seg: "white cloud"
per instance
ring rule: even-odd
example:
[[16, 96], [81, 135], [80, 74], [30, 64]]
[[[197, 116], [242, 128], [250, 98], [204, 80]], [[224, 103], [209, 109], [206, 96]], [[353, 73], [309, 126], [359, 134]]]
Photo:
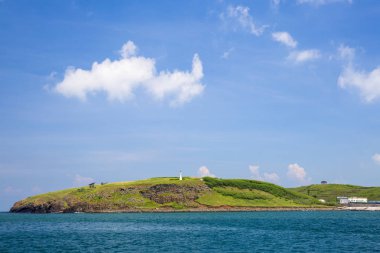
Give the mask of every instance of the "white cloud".
[[259, 166], [257, 165], [249, 165], [249, 169], [252, 175], [252, 178], [258, 180], [262, 180], [262, 178], [259, 171]]
[[345, 3], [352, 4], [353, 0], [297, 0], [297, 3], [302, 4], [309, 4], [318, 6], [319, 5], [323, 5], [335, 3]]
[[192, 72], [182, 72], [176, 70], [172, 72], [168, 72], [164, 71], [154, 78], [150, 80], [146, 88], [156, 99], [161, 100], [167, 97], [172, 97], [170, 104], [173, 106], [177, 106], [190, 101], [194, 97], [199, 95], [204, 91], [204, 86], [200, 82], [203, 76], [203, 69], [201, 61], [196, 53], [193, 59], [192, 68]]
[[280, 178], [277, 173], [271, 172], [273, 173], [263, 173], [263, 175], [260, 174], [259, 167], [258, 165], [251, 165], [250, 164], [249, 169], [252, 175], [252, 178], [256, 180], [265, 181], [269, 182], [278, 183], [280, 179]]
[[131, 41], [129, 41], [123, 45], [121, 50], [119, 52], [122, 58], [128, 58], [128, 57], [136, 55], [137, 51], [137, 46]]
[[254, 22], [252, 17], [249, 12], [249, 7], [241, 6], [229, 6], [227, 10], [227, 17], [232, 19], [236, 21], [242, 28], [255, 35], [258, 36], [262, 35], [266, 27], [267, 26], [257, 26]]
[[203, 75], [203, 68], [201, 60], [197, 54], [194, 55], [192, 65], [192, 71], [162, 71], [157, 74], [154, 59], [140, 56], [135, 56], [137, 52], [137, 48], [132, 41], [128, 41], [119, 52], [122, 57], [118, 60], [105, 59], [102, 63], [94, 62], [90, 70], [77, 69], [70, 67], [67, 69], [63, 80], [54, 87], [55, 91], [67, 97], [75, 97], [81, 100], [86, 100], [88, 94], [94, 94], [100, 92], [105, 92], [110, 100], [126, 101], [134, 97], [134, 93], [137, 88], [142, 88], [158, 100], [170, 99], [170, 105], [175, 106], [181, 105], [189, 101], [203, 92], [204, 88], [201, 82]]
[[272, 182], [274, 183], [278, 183], [280, 179], [280, 178], [277, 173], [264, 173], [263, 175], [264, 181]]
[[297, 46], [297, 41], [293, 39], [293, 37], [287, 32], [275, 32], [273, 33], [272, 34], [272, 39], [285, 45], [291, 48], [296, 48]]
[[74, 178], [74, 184], [77, 186], [81, 186], [89, 184], [95, 182], [95, 180], [93, 178], [89, 177], [84, 177], [80, 175], [76, 174]]
[[271, 0], [270, 2], [272, 7], [277, 10], [279, 8], [281, 1], [282, 0]]
[[372, 160], [377, 164], [380, 165], [380, 154], [378, 153], [377, 153], [372, 156]]
[[289, 164], [288, 166], [288, 170], [287, 175], [288, 177], [301, 183], [305, 183], [307, 181], [306, 177], [306, 173], [305, 169], [296, 163], [292, 164]]
[[234, 50], [234, 48], [229, 48], [227, 51], [223, 52], [222, 56], [220, 57], [223, 59], [227, 59], [231, 56], [230, 55]]
[[288, 56], [287, 59], [293, 62], [298, 64], [303, 63], [309, 61], [315, 60], [321, 57], [320, 51], [316, 49], [298, 50], [294, 50], [298, 47], [298, 42], [287, 32], [285, 31], [281, 31], [283, 32], [276, 32], [272, 33], [272, 38], [273, 40], [283, 44], [292, 49], [293, 49]]
[[360, 93], [362, 98], [367, 102], [372, 102], [375, 100], [380, 98], [380, 67], [378, 67], [373, 70], [369, 72], [356, 70], [351, 66], [346, 66], [343, 71], [340, 75], [338, 79], [338, 84], [341, 88], [345, 88], [352, 87], [358, 89]]
[[341, 44], [338, 49], [338, 51], [340, 58], [349, 62], [350, 63], [351, 63], [355, 56], [355, 49], [348, 46]]
[[304, 62], [318, 59], [321, 56], [319, 50], [314, 49], [310, 49], [308, 50], [294, 51], [289, 54], [288, 59], [296, 63], [302, 63]]
[[353, 88], [359, 90], [361, 96], [364, 101], [369, 103], [374, 101], [380, 98], [380, 66], [376, 68], [369, 72], [355, 69], [353, 64], [353, 60], [355, 56], [355, 49], [350, 47], [341, 45], [338, 49], [339, 54], [342, 59], [347, 61], [346, 62], [342, 72], [340, 74], [337, 81], [339, 86], [344, 89], [347, 88]]
[[215, 177], [215, 175], [211, 173], [209, 169], [205, 166], [201, 166], [198, 170], [198, 173], [200, 177]]

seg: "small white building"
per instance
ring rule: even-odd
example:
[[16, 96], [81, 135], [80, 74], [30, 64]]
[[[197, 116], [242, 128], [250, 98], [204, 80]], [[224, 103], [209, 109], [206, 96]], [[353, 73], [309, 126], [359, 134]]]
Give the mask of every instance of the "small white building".
[[352, 197], [348, 198], [349, 203], [367, 203], [368, 201], [368, 199], [367, 198], [355, 197]]
[[367, 198], [357, 197], [348, 197], [340, 196], [336, 198], [339, 200], [339, 203], [345, 205], [343, 204], [356, 203], [367, 203], [368, 201], [368, 199]]
[[348, 197], [344, 197], [340, 196], [336, 198], [338, 199], [340, 204], [348, 204], [349, 202]]

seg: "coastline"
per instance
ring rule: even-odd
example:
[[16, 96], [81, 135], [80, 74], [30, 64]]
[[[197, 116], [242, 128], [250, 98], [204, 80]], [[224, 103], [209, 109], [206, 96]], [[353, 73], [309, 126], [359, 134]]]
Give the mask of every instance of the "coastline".
[[[43, 213], [21, 212], [18, 213], [44, 214], [80, 213], [84, 214], [86, 213], [93, 214], [100, 213], [98, 214], [113, 213], [187, 213], [185, 212], [193, 213], [222, 212], [264, 212], [299, 211], [380, 211], [380, 207], [356, 207], [341, 206], [337, 207], [223, 207], [201, 208], [175, 209], [168, 208], [146, 209], [130, 209], [108, 210], [96, 210], [81, 212], [55, 212]], [[6, 211], [2, 213], [16, 213], [10, 211], [6, 212]]]
[[[274, 211], [272, 212], [279, 211], [277, 212], [286, 211], [345, 211], [340, 207], [216, 207], [214, 208], [197, 208], [175, 209], [168, 208], [146, 209], [130, 209], [108, 210], [97, 210], [81, 212], [49, 212], [53, 214], [66, 213], [125, 213], [175, 213], [198, 212], [202, 213], [205, 212], [259, 212]], [[47, 213], [35, 213], [38, 214], [49, 214]], [[28, 211], [24, 213], [29, 213]]]

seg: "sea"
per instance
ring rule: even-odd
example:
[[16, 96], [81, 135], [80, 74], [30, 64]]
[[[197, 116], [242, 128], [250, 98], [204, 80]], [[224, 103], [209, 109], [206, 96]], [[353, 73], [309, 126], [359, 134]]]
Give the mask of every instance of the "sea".
[[208, 252], [380, 252], [380, 212], [328, 211], [265, 211], [261, 212], [194, 212], [172, 213], [118, 213], [96, 214], [81, 213], [71, 214], [24, 214], [0, 213], [0, 252]]

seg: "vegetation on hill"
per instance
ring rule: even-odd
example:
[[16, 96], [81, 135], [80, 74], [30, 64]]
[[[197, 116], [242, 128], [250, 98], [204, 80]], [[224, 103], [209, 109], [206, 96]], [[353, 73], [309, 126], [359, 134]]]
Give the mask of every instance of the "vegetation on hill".
[[343, 184], [313, 184], [315, 185], [304, 186], [295, 188], [291, 188], [292, 191], [308, 195], [315, 198], [319, 199], [323, 199], [330, 203], [337, 203], [337, 196], [356, 197], [366, 197], [370, 200], [380, 200], [380, 187], [367, 187], [351, 185]]
[[234, 197], [235, 199], [254, 200], [259, 200], [264, 203], [266, 199], [265, 204], [272, 203], [274, 206], [276, 202], [281, 205], [317, 205], [321, 204], [318, 200], [314, 198], [298, 192], [288, 190], [280, 186], [271, 183], [260, 181], [255, 180], [239, 179], [221, 179], [208, 177], [204, 177], [204, 182], [211, 188], [215, 191], [223, 195], [228, 196]]
[[15, 203], [11, 210], [13, 212], [31, 212], [38, 213], [61, 212], [99, 212], [164, 210], [193, 209], [206, 210], [211, 208], [228, 207], [313, 207], [323, 206], [317, 199], [295, 191], [291, 191], [277, 185], [254, 180], [232, 179], [219, 179], [207, 177], [202, 179], [185, 177], [181, 182], [178, 178], [154, 178], [136, 181], [112, 183], [101, 185], [97, 185], [93, 188], [88, 186], [47, 193], [30, 197]]

